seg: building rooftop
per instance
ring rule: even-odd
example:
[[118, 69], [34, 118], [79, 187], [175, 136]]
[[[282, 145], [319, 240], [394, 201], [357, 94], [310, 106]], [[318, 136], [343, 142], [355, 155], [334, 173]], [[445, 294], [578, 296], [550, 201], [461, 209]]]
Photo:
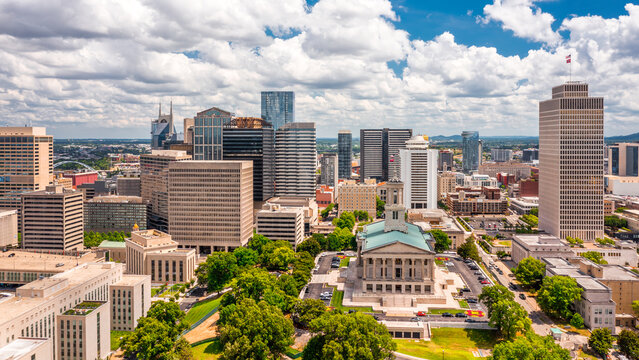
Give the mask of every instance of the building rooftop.
[[[116, 286], [132, 286], [145, 281], [150, 276], [146, 275], [145, 275], [124, 274], [121, 279], [117, 282], [112, 285]], [[193, 249], [188, 249], [191, 250], [195, 250]]]
[[[15, 271], [54, 272], [62, 272], [70, 269], [80, 264], [99, 261], [97, 254], [89, 252], [78, 257], [69, 255], [64, 255], [52, 254], [29, 252], [21, 250], [12, 250], [5, 252], [0, 252], [0, 271], [6, 270]], [[9, 257], [12, 254], [16, 255]]]
[[83, 301], [72, 308], [63, 313], [63, 315], [85, 316], [89, 314], [94, 310], [107, 303], [106, 302], [90, 301]]
[[8, 216], [10, 215], [17, 214], [17, 209], [13, 210], [15, 209], [7, 210], [4, 209], [0, 210], [0, 217]]
[[603, 275], [602, 280], [620, 280], [635, 281], [639, 281], [639, 275], [635, 274], [634, 272], [630, 271], [625, 268], [621, 266], [615, 265], [601, 265], [603, 271]]
[[126, 243], [123, 241], [115, 241], [103, 240], [98, 247], [99, 248], [126, 248]]
[[135, 196], [124, 196], [110, 195], [108, 196], [98, 196], [91, 199], [86, 202], [89, 203], [135, 203], [142, 204], [143, 201], [141, 197]]
[[540, 245], [547, 246], [566, 247], [567, 249], [568, 246], [558, 238], [554, 236], [545, 234], [517, 234], [513, 236], [513, 240], [525, 245], [530, 246]]
[[366, 251], [398, 242], [424, 250], [429, 251], [433, 251], [428, 242], [431, 238], [430, 233], [423, 233], [418, 226], [410, 223], [406, 223], [408, 231], [406, 233], [399, 231], [393, 231], [385, 232], [385, 219], [371, 224], [365, 225], [363, 231], [358, 235], [364, 239], [362, 251]]
[[21, 359], [29, 353], [50, 340], [45, 338], [19, 338], [15, 340], [0, 348], [0, 360], [12, 360]]

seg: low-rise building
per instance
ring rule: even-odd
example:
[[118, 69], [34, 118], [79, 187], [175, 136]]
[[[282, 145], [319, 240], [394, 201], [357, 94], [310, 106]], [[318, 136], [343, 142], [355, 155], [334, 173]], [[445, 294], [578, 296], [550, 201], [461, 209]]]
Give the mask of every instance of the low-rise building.
[[47, 278], [56, 274], [62, 273], [82, 264], [101, 261], [101, 258], [94, 253], [88, 252], [70, 255], [56, 254], [52, 254], [47, 251], [41, 252], [26, 251], [19, 249], [15, 249], [5, 252], [0, 252], [0, 283], [4, 284], [23, 285], [42, 278]]
[[532, 209], [538, 209], [539, 205], [539, 199], [536, 197], [528, 197], [522, 198], [510, 199], [510, 209], [517, 214], [522, 215], [526, 214], [530, 214]]
[[493, 214], [507, 214], [508, 200], [501, 196], [500, 188], [492, 187], [470, 188], [462, 188], [458, 187], [455, 193], [447, 193], [446, 203], [449, 209], [454, 215], [468, 215]]
[[606, 246], [591, 242], [585, 242], [579, 247], [573, 247], [572, 250], [576, 256], [580, 256], [586, 252], [595, 252], [600, 253], [605, 261], [609, 264], [634, 267], [638, 266], [639, 256], [637, 253], [637, 246], [634, 242], [624, 241], [619, 241], [613, 246]]
[[315, 227], [318, 223], [318, 218], [319, 212], [318, 205], [314, 198], [283, 197], [274, 197], [268, 200], [269, 203], [278, 205], [282, 207], [290, 208], [294, 208], [298, 207], [303, 209], [304, 215], [304, 236], [310, 236], [312, 227]]
[[171, 235], [156, 230], [152, 230], [135, 231], [131, 233], [131, 238], [126, 240], [126, 259], [127, 273], [131, 274], [150, 275], [152, 283], [185, 283], [190, 281], [194, 277], [196, 264], [196, 253], [195, 249], [178, 249], [178, 242], [171, 240]]
[[113, 241], [105, 240], [100, 243], [96, 252], [96, 253], [102, 255], [106, 261], [112, 261], [117, 262], [126, 263], [126, 243], [123, 241]]
[[473, 233], [465, 231], [463, 227], [459, 225], [453, 217], [448, 216], [444, 210], [438, 209], [426, 210], [428, 209], [413, 209], [408, 211], [408, 220], [421, 228], [425, 232], [429, 232], [433, 230], [440, 230], [447, 234], [452, 243], [450, 249], [455, 250], [464, 243], [466, 238], [470, 236]]
[[116, 186], [118, 195], [123, 196], [136, 196], [141, 197], [141, 178], [138, 176], [133, 177], [133, 176], [130, 177], [118, 177], [116, 181]]
[[540, 260], [547, 257], [551, 257], [568, 259], [575, 256], [569, 245], [555, 236], [544, 234], [514, 234], [512, 242], [512, 250], [511, 255], [513, 262], [518, 263], [525, 258], [530, 257]]
[[6, 210], [0, 209], [0, 248], [5, 248], [9, 246], [18, 246], [18, 210]]
[[107, 356], [110, 352], [110, 310], [108, 302], [96, 301], [84, 301], [71, 308], [56, 317], [56, 324], [59, 330], [57, 360], [91, 359], [101, 359]]
[[329, 186], [324, 185], [320, 185], [316, 190], [316, 201], [319, 208], [325, 208], [329, 205], [334, 202], [334, 188]]
[[358, 210], [367, 212], [370, 218], [376, 218], [376, 202], [377, 186], [374, 179], [371, 180], [367, 179], [365, 184], [358, 184], [353, 180], [347, 180], [339, 184], [337, 193], [338, 215], [341, 215], [344, 211], [351, 212]]
[[27, 338], [19, 337], [3, 347], [0, 347], [0, 360], [53, 360], [54, 358], [52, 339], [50, 338]]
[[272, 240], [281, 240], [288, 241], [294, 248], [304, 240], [304, 217], [302, 208], [290, 208], [282, 207], [277, 204], [271, 204], [267, 202], [264, 206], [262, 210], [257, 213], [257, 233], [267, 237]]
[[492, 177], [487, 175], [480, 174], [474, 173], [476, 174], [468, 175], [464, 176], [463, 181], [463, 187], [498, 187], [498, 181], [496, 177]]
[[510, 161], [512, 162], [497, 162], [483, 163], [479, 165], [478, 172], [479, 174], [483, 174], [492, 177], [496, 177], [497, 173], [503, 173], [503, 172], [515, 175], [515, 180], [523, 179], [527, 178], [531, 176], [531, 166], [526, 164]]
[[611, 194], [622, 196], [639, 196], [639, 177], [635, 176], [627, 176], [605, 175], [604, 178], [604, 185], [606, 193]]
[[84, 213], [85, 231], [104, 232], [118, 231], [119, 232], [128, 232], [136, 225], [142, 230], [146, 229], [147, 219], [147, 208], [141, 197], [133, 196], [98, 196], [86, 201], [84, 205]]

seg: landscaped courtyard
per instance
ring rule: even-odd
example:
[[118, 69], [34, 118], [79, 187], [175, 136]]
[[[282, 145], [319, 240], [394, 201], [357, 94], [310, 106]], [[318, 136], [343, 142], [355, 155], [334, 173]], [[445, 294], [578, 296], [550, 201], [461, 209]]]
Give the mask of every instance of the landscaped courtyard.
[[[472, 353], [479, 349], [486, 350], [491, 350], [497, 341], [497, 332], [492, 330], [463, 329], [457, 328], [434, 328], [432, 331], [432, 338], [430, 341], [418, 340], [403, 340], [399, 339], [395, 340], [398, 346], [397, 350], [399, 353], [427, 359], [438, 359], [443, 358], [447, 360], [473, 360], [477, 357]], [[482, 355], [488, 356], [489, 354], [482, 353]]]

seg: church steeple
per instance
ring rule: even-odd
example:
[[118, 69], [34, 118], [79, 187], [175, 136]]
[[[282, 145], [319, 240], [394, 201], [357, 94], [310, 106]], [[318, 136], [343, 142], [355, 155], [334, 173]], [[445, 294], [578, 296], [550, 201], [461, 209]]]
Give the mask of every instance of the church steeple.
[[161, 102], [159, 102], [159, 112], [158, 119], [161, 118], [162, 114], [161, 109]]
[[387, 182], [387, 201], [385, 207], [385, 217], [384, 232], [399, 231], [407, 233], [408, 229], [405, 220], [405, 208], [403, 204], [403, 183], [395, 178]]

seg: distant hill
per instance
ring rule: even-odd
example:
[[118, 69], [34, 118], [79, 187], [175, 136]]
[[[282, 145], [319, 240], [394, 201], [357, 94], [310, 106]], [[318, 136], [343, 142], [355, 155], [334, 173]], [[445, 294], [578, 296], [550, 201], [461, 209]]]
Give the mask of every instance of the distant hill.
[[626, 142], [639, 142], [639, 133], [633, 133], [633, 134], [618, 136], [606, 137], [605, 140], [607, 143]]

